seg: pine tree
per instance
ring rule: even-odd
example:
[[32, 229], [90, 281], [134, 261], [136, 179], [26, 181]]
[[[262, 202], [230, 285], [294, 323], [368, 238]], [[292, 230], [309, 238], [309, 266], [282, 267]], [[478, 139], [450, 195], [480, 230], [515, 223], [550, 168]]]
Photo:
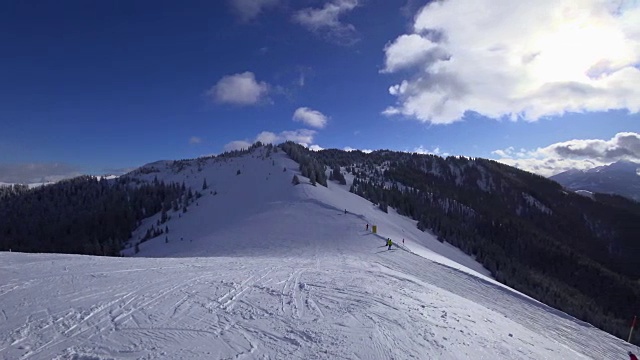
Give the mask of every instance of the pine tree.
[[206, 179], [206, 177], [203, 182], [202, 189], [203, 190], [209, 189], [208, 188], [208, 187]]

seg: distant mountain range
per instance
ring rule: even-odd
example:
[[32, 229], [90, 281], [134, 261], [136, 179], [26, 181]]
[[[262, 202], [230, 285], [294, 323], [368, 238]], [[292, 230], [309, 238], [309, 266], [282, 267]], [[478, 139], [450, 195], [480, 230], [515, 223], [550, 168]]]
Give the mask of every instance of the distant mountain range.
[[561, 184], [566, 188], [576, 191], [580, 190], [600, 193], [617, 194], [640, 202], [640, 175], [637, 173], [640, 168], [640, 164], [628, 161], [619, 161], [612, 164], [587, 170], [569, 170], [550, 177], [553, 180]]

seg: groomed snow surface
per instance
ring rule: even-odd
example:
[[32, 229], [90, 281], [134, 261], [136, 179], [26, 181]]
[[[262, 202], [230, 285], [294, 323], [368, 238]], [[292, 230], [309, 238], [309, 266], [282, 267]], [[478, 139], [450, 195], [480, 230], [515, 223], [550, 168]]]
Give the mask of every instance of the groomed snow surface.
[[[163, 162], [154, 164], [161, 172], [139, 176], [146, 180], [184, 181], [197, 191], [206, 177], [209, 187], [187, 213], [170, 213], [168, 244], [164, 235], [141, 244], [138, 255], [129, 247], [126, 258], [41, 254], [0, 253], [0, 359], [436, 359], [625, 359], [627, 351], [638, 349], [599, 330], [497, 283], [478, 263], [451, 246], [417, 229], [414, 222], [391, 211], [385, 215], [369, 202], [348, 192], [348, 187], [330, 183], [329, 188], [311, 186], [303, 176], [301, 185], [291, 186], [291, 179], [298, 166], [280, 152], [266, 159], [262, 148], [251, 155], [224, 161], [211, 159], [199, 171], [195, 162], [176, 174]], [[134, 242], [159, 218], [157, 214], [143, 223], [134, 235]], [[390, 251], [383, 244], [388, 236], [397, 244]], [[378, 225], [378, 235], [366, 230], [365, 224]]]

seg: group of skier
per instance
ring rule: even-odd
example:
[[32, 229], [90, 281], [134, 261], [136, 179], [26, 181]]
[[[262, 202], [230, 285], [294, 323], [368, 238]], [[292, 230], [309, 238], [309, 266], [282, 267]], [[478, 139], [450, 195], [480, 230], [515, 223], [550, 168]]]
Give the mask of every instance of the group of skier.
[[[386, 239], [385, 244], [388, 248], [390, 251], [393, 244], [393, 240], [392, 242], [391, 238], [387, 238], [387, 241]], [[365, 226], [365, 230], [367, 231], [369, 230], [369, 226], [368, 222]], [[404, 246], [404, 239], [402, 239], [402, 242]]]

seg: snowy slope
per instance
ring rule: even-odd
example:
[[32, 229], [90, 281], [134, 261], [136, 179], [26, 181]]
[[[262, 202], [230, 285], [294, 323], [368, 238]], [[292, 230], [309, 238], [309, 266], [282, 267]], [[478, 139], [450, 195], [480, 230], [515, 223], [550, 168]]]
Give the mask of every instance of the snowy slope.
[[[261, 149], [255, 154], [223, 161], [216, 159], [190, 163], [176, 174], [167, 161], [153, 164], [160, 172], [136, 175], [145, 180], [183, 181], [194, 189], [201, 189], [205, 177], [211, 189], [184, 213], [170, 213], [168, 244], [163, 236], [142, 243], [136, 257], [118, 258], [60, 255], [0, 253], [0, 359], [353, 359], [622, 359], [631, 346], [601, 331], [496, 283], [479, 264], [458, 250], [417, 229], [414, 222], [392, 212], [385, 214], [367, 201], [347, 192], [348, 187], [330, 183], [328, 188], [311, 186], [302, 176], [303, 184], [293, 187], [290, 181], [298, 166], [280, 152], [267, 159]], [[158, 214], [144, 222], [132, 239], [135, 241], [158, 219]], [[400, 244], [390, 251], [383, 244], [387, 236]], [[379, 226], [379, 235], [364, 230], [367, 223]]]

